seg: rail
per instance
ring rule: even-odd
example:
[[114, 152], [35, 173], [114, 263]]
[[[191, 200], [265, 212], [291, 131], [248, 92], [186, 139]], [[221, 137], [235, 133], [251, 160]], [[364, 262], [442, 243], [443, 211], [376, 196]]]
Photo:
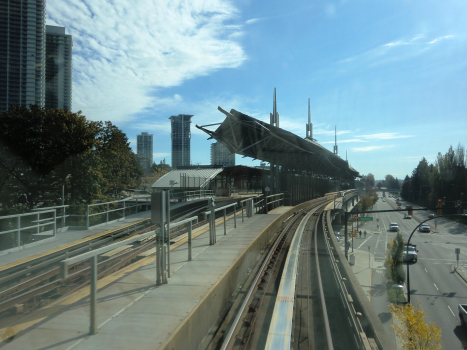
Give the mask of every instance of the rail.
[[210, 190], [196, 190], [194, 191], [189, 191], [174, 193], [173, 194], [171, 190], [171, 200], [183, 201], [187, 201], [192, 200], [198, 198], [213, 197], [214, 195], [214, 191]]
[[[56, 211], [53, 209], [49, 210], [46, 210], [39, 212], [2, 216], [0, 218], [0, 223], [1, 227], [7, 227], [17, 226], [11, 229], [1, 230], [0, 235], [9, 234], [17, 234], [14, 240], [16, 248], [18, 248], [28, 243], [24, 243], [21, 238], [21, 233], [28, 234], [28, 239], [34, 240], [33, 235], [47, 234], [46, 227], [52, 226], [51, 232], [54, 238], [56, 235]], [[51, 216], [44, 218], [43, 216], [51, 213]], [[7, 247], [7, 249], [15, 247]]]
[[291, 345], [293, 313], [294, 311], [295, 289], [298, 265], [298, 260], [300, 252], [300, 245], [305, 227], [309, 219], [317, 209], [312, 210], [303, 218], [291, 243], [285, 263], [277, 295], [267, 339], [265, 349], [269, 350], [276, 349], [290, 349]]
[[326, 246], [331, 263], [332, 268], [336, 277], [336, 281], [339, 287], [339, 291], [346, 310], [351, 321], [351, 324], [356, 331], [357, 336], [354, 337], [358, 339], [360, 348], [365, 349], [372, 350], [370, 345], [367, 337], [364, 331], [361, 323], [357, 316], [357, 312], [354, 307], [351, 296], [348, 291], [343, 281], [345, 280], [341, 274], [337, 265], [337, 260], [330, 243], [330, 232], [327, 227], [330, 227], [330, 216], [325, 213], [322, 223]]
[[[102, 247], [61, 261], [60, 264], [60, 276], [64, 279], [68, 277], [68, 272], [69, 266], [89, 259], [91, 272], [90, 295], [90, 334], [97, 334], [97, 278], [98, 256], [107, 252], [136, 241], [141, 241], [156, 236], [158, 230], [155, 230], [123, 240], [119, 242]], [[181, 225], [188, 224], [188, 245], [188, 260], [192, 260], [191, 244], [192, 222], [198, 223], [198, 217], [191, 217], [175, 223], [170, 224], [166, 224], [169, 230]], [[168, 236], [170, 240], [170, 233]]]

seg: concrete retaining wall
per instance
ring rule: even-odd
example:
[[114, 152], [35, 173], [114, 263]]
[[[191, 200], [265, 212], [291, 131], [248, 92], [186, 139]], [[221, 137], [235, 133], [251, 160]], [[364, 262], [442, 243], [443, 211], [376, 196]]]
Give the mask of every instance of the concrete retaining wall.
[[195, 307], [174, 332], [158, 349], [170, 350], [185, 349], [183, 350], [198, 349], [199, 345], [210, 330], [218, 320], [221, 314], [238, 286], [239, 282], [245, 279], [249, 269], [253, 269], [257, 264], [261, 254], [281, 227], [283, 222], [295, 212], [300, 210], [310, 205], [311, 201], [300, 204], [284, 213], [277, 218], [262, 231], [251, 244], [247, 247], [206, 295]]
[[[340, 247], [335, 237], [332, 226], [328, 227], [334, 250], [338, 256], [339, 263], [339, 267], [342, 277], [346, 279], [346, 287], [353, 300], [354, 307], [356, 311], [361, 313], [360, 321], [367, 337], [370, 338], [374, 338], [379, 349], [383, 350], [396, 350], [396, 345], [391, 339], [375, 311], [371, 305], [351, 267], [345, 258], [345, 254]], [[331, 211], [327, 212], [329, 222], [331, 218]]]

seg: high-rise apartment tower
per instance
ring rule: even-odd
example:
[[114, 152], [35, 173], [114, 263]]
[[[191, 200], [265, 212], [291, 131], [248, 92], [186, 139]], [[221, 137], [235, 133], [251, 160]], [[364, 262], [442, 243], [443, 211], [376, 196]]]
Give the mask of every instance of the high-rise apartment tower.
[[141, 135], [137, 135], [137, 151], [138, 159], [145, 172], [145, 173], [149, 173], [151, 167], [153, 163], [153, 134], [149, 134], [146, 132], [142, 132]]
[[11, 105], [15, 104], [27, 107], [31, 104], [37, 104], [44, 107], [45, 98], [45, 0], [1, 0], [0, 5], [0, 112], [7, 111]]
[[231, 153], [225, 145], [220, 142], [216, 142], [216, 143], [211, 144], [211, 165], [221, 165], [226, 167], [229, 166], [235, 166], [235, 153]]
[[46, 83], [45, 108], [55, 108], [71, 110], [72, 98], [72, 39], [71, 35], [66, 35], [64, 27], [52, 26], [46, 25]]
[[190, 129], [191, 119], [194, 115], [188, 115], [180, 114], [177, 116], [172, 116], [168, 119], [171, 119], [171, 129], [172, 151], [171, 150], [172, 158], [172, 167], [176, 168], [180, 166], [190, 166], [190, 146], [191, 134]]

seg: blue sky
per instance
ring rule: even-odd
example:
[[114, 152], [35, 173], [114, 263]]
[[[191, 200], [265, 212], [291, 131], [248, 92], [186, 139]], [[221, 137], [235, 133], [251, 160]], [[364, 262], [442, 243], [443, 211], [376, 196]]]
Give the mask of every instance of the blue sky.
[[[350, 164], [362, 174], [373, 173], [378, 180], [389, 174], [402, 179], [410, 173], [422, 157], [433, 163], [438, 152], [445, 153], [450, 145], [467, 144], [467, 1], [396, 1], [294, 1], [290, 1], [158, 0], [87, 0], [47, 0], [47, 24], [64, 26], [73, 37], [73, 111], [81, 110], [91, 120], [110, 120], [127, 134], [133, 147], [136, 147], [136, 135], [144, 131], [154, 134], [154, 159], [157, 163], [164, 158], [170, 163], [170, 115], [192, 114], [192, 163], [210, 164], [210, 139], [193, 126], [220, 122], [224, 119], [217, 106], [228, 110], [232, 108], [259, 119], [268, 121], [272, 106], [273, 88], [277, 88], [277, 101], [281, 127], [304, 137], [308, 98], [311, 98], [311, 119], [317, 141], [332, 151], [335, 125], [338, 132], [339, 155], [345, 159], [346, 150]], [[237, 164], [255, 165], [260, 162], [237, 156]]]

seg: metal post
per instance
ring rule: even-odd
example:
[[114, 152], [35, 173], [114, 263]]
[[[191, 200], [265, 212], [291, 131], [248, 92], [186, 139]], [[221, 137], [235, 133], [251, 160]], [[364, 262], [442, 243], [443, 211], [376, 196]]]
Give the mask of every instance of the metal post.
[[17, 227], [18, 231], [17, 236], [17, 247], [20, 247], [21, 243], [20, 235], [21, 229], [21, 217], [20, 214], [17, 218]]
[[161, 249], [160, 238], [161, 230], [159, 229], [158, 233], [156, 228], [155, 232], [156, 236], [156, 285], [159, 286], [161, 285], [161, 279], [162, 271], [161, 273], [162, 268], [161, 263]]
[[211, 223], [212, 223], [211, 230], [211, 243], [209, 244], [214, 245], [216, 242], [216, 236], [215, 217], [215, 209], [214, 202], [213, 198], [210, 198], [209, 205], [210, 203], [210, 211], [211, 211], [210, 215]]
[[369, 256], [369, 269], [371, 267], [370, 264], [370, 246], [368, 246]]
[[167, 234], [168, 244], [167, 242], [168, 248], [167, 255], [168, 263], [167, 261], [168, 267], [167, 265], [168, 275], [169, 279], [170, 277], [170, 190], [167, 190], [166, 193], [166, 214], [167, 230]]
[[189, 222], [188, 231], [188, 261], [192, 261], [192, 221]]
[[53, 216], [53, 236], [55, 237], [57, 232], [56, 229], [56, 212], [54, 209]]
[[237, 226], [236, 221], [236, 211], [237, 205], [235, 202], [234, 209], [234, 228], [238, 227]]
[[86, 230], [90, 229], [89, 228], [89, 205], [86, 205]]
[[64, 185], [62, 185], [62, 221], [61, 219], [62, 223], [61, 228], [63, 229], [65, 225], [65, 206], [64, 208], [65, 203], [64, 199], [65, 195], [64, 190]]
[[161, 242], [161, 278], [163, 284], [167, 283], [166, 270], [166, 264], [165, 231], [165, 191], [161, 191], [161, 195], [160, 216], [160, 228], [161, 236], [160, 234]]
[[348, 218], [348, 213], [346, 212], [344, 212], [345, 220], [344, 224], [345, 228], [344, 232], [345, 250], [345, 257], [348, 261], [348, 244], [347, 240], [348, 236], [348, 228], [347, 224]]
[[90, 258], [90, 289], [91, 287], [90, 296], [90, 334], [93, 335], [97, 333], [97, 322], [96, 318], [97, 300], [97, 255]]
[[224, 221], [224, 235], [226, 235], [226, 211], [225, 207], [223, 211]]
[[244, 212], [243, 211], [244, 203], [242, 200], [241, 204], [242, 202], [242, 222], [244, 222]]
[[123, 210], [122, 208], [123, 212], [123, 218], [125, 218], [125, 212], [126, 204], [124, 199], [123, 202]]
[[36, 234], [39, 234], [40, 232], [39, 228], [40, 222], [40, 215], [39, 211], [36, 215]]
[[265, 214], [268, 214], [268, 210], [267, 199], [267, 194], [264, 194], [264, 202]]
[[108, 223], [109, 219], [109, 203], [107, 203], [106, 208], [106, 223]]

